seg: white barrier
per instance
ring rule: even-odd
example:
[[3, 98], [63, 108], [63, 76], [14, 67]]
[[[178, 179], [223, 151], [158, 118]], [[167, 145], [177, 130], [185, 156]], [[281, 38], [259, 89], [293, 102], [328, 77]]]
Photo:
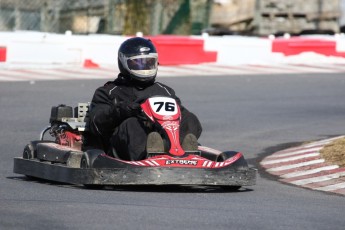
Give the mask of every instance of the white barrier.
[[[71, 65], [74, 66], [83, 66], [86, 60], [101, 65], [117, 65], [117, 51], [120, 45], [127, 37], [123, 36], [105, 35], [73, 35], [69, 33], [63, 34], [57, 34], [37, 32], [20, 31], [16, 32], [0, 32], [0, 47], [6, 47], [6, 60], [0, 63], [0, 67], [8, 68], [17, 67], [46, 67]], [[218, 53], [217, 58], [217, 64], [224, 65], [255, 64], [265, 64], [295, 62], [307, 62], [313, 59], [318, 62], [336, 62], [345, 63], [345, 58], [337, 57], [328, 57], [318, 54], [313, 55], [310, 51], [307, 58], [302, 58], [306, 55], [298, 55], [286, 57], [281, 53], [272, 53], [272, 39], [254, 37], [234, 36], [219, 36], [192, 36], [200, 39], [201, 38], [205, 40], [204, 49], [208, 51], [215, 51]], [[345, 36], [337, 35], [339, 36], [321, 36], [325, 39], [329, 39], [337, 42], [337, 50], [345, 52]]]
[[112, 65], [116, 62], [117, 50], [119, 46], [127, 37], [118, 36], [100, 35], [94, 36], [50, 34], [51, 33], [29, 32], [15, 32], [13, 33], [0, 33], [0, 46], [6, 47], [7, 53], [6, 61], [2, 65], [10, 68], [22, 66], [25, 67], [48, 67], [60, 65], [82, 65], [85, 60], [91, 60], [96, 63], [100, 63], [106, 65]]
[[271, 62], [271, 61], [283, 58], [283, 54], [271, 52], [272, 41], [268, 39], [254, 37], [234, 36], [224, 36], [220, 37], [205, 37], [205, 49], [210, 50], [217, 51], [218, 53], [217, 63], [225, 65], [252, 64], [263, 64]]

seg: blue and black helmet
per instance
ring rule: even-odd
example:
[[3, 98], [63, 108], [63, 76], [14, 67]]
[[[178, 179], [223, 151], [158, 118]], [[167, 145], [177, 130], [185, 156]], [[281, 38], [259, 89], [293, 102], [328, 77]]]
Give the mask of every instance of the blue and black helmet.
[[147, 39], [140, 37], [135, 37], [129, 39], [122, 43], [118, 51], [118, 64], [120, 71], [125, 77], [129, 77], [133, 80], [141, 82], [153, 82], [157, 74], [158, 66], [158, 54], [155, 47], [151, 41]]

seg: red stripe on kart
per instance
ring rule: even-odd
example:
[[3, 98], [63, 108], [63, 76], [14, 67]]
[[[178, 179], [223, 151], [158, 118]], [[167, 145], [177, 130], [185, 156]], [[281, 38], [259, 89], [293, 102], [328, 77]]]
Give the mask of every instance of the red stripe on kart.
[[224, 165], [220, 166], [223, 167], [229, 165], [233, 163], [239, 159], [243, 156], [242, 153], [238, 152], [236, 155], [224, 161]]

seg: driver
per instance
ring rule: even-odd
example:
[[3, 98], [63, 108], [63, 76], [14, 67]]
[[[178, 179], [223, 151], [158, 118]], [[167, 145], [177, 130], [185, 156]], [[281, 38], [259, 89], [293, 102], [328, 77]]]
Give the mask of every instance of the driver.
[[122, 43], [118, 51], [118, 65], [120, 72], [117, 78], [96, 89], [89, 109], [87, 122], [85, 131], [83, 135], [83, 143], [82, 150], [85, 151], [89, 149], [102, 149], [108, 155], [122, 159], [134, 161], [144, 159], [148, 152], [164, 152], [167, 148], [161, 134], [156, 131], [141, 112], [140, 99], [145, 99], [155, 95], [166, 96], [174, 98], [180, 106], [182, 115], [182, 119], [180, 127], [180, 140], [182, 147], [185, 151], [196, 151], [198, 143], [196, 139], [200, 137], [202, 130], [201, 124], [196, 116], [181, 105], [180, 99], [176, 96], [173, 89], [161, 83], [155, 81], [158, 68], [158, 55], [155, 47], [151, 41], [140, 37], [135, 37], [127, 40]]

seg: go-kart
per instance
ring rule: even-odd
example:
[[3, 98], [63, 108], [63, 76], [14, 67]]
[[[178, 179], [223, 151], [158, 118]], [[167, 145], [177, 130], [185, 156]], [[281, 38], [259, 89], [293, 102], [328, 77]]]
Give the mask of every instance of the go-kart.
[[[237, 189], [243, 186], [250, 186], [255, 184], [257, 171], [255, 168], [249, 167], [241, 152], [233, 151], [219, 151], [199, 144], [197, 150], [185, 151], [181, 146], [179, 139], [179, 129], [181, 117], [180, 109], [175, 99], [161, 96], [154, 96], [145, 100], [141, 105], [143, 113], [162, 134], [169, 146], [165, 152], [148, 152], [145, 159], [137, 161], [128, 161], [107, 155], [102, 149], [93, 149], [81, 152], [82, 140], [82, 134], [85, 129], [85, 122], [87, 118], [88, 103], [80, 103], [74, 108], [65, 105], [53, 106], [51, 110], [50, 125], [41, 132], [39, 140], [31, 141], [24, 149], [22, 157], [14, 157], [14, 173], [26, 175], [30, 177], [72, 184], [81, 184], [88, 187], [108, 185], [192, 185], [225, 186], [233, 189]], [[51, 136], [50, 141], [45, 138], [47, 131]]]

